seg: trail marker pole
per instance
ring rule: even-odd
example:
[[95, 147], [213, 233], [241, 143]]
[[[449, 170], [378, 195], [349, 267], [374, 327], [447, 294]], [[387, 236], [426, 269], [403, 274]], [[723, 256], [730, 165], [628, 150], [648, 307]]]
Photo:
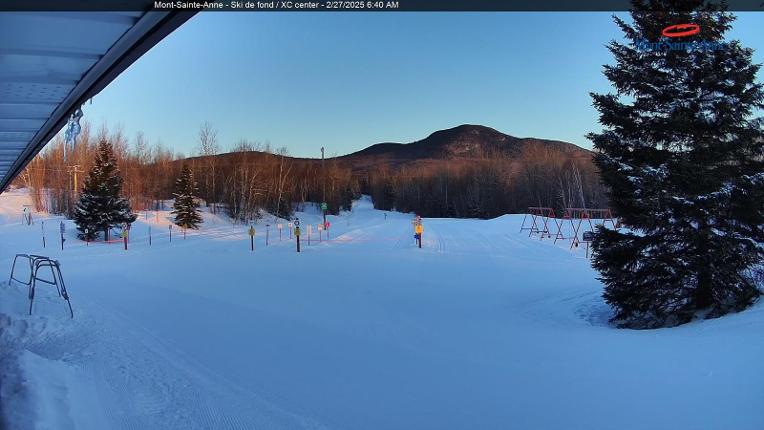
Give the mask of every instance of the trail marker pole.
[[60, 231], [61, 247], [62, 251], [64, 248], [64, 244], [65, 240], [64, 236], [65, 232], [65, 225], [63, 221], [61, 221], [60, 224]]
[[46, 246], [46, 242], [44, 225], [44, 221], [42, 221], [41, 224], [42, 237], [43, 247], [44, 249]]
[[89, 230], [87, 227], [85, 230], [86, 246], [90, 247], [89, 246]]
[[326, 202], [325, 201], [321, 203], [321, 207], [323, 215], [323, 223], [324, 225], [327, 221], [326, 220], [326, 213], [328, 209], [328, 206]]
[[282, 235], [283, 223], [278, 223], [277, 226], [277, 228], [279, 232], [279, 241], [282, 241]]
[[323, 180], [322, 183], [322, 201], [321, 206], [323, 218], [323, 222], [326, 223], [326, 212], [328, 207], [326, 201], [326, 172], [324, 158], [324, 148], [322, 145], [321, 150], [321, 164]]
[[34, 223], [32, 217], [32, 210], [30, 205], [23, 205], [22, 221], [22, 225], [26, 224], [27, 225], [33, 225]]
[[269, 230], [270, 224], [266, 224], [266, 246], [270, 245], [269, 244]]
[[152, 243], [151, 230], [151, 226], [148, 226], [148, 232], [149, 244], [151, 247]]
[[299, 228], [300, 222], [298, 217], [294, 222], [294, 233], [296, 240], [296, 249], [299, 254], [301, 252], [300, 245], [300, 226]]
[[596, 234], [592, 231], [587, 231], [583, 232], [582, 240], [586, 245], [586, 258], [589, 258], [590, 253], [589, 251], [590, 243], [593, 242]]
[[254, 237], [256, 233], [256, 231], [254, 227], [252, 226], [250, 226], [249, 230], [248, 230], [250, 238], [251, 246], [251, 251], [254, 251]]
[[169, 226], [168, 224], [169, 234], [169, 241], [171, 244], [172, 240], [172, 224], [170, 224]]

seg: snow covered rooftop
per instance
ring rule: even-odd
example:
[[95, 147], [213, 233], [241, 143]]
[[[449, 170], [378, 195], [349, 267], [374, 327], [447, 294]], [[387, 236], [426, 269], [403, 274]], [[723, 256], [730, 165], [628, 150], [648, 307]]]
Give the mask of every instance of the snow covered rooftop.
[[64, 125], [70, 114], [85, 101], [96, 94], [144, 53], [192, 16], [194, 12], [8, 12], [0, 13], [0, 193], [4, 190], [21, 170]]

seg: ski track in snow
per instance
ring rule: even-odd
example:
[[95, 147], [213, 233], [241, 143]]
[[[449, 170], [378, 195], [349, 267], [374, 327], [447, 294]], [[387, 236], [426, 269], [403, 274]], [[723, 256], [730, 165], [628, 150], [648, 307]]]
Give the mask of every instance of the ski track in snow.
[[[268, 248], [265, 244], [265, 219], [257, 223], [256, 250], [251, 253], [246, 229], [207, 212], [202, 230], [185, 236], [175, 227], [169, 244], [167, 211], [157, 219], [141, 217], [131, 231], [130, 250], [123, 252], [120, 242], [84, 244], [74, 237], [74, 227], [68, 223], [66, 249], [60, 252], [57, 236], [58, 217], [39, 216], [34, 226], [20, 226], [19, 210], [27, 196], [19, 190], [0, 195], [0, 269], [8, 270], [15, 252], [45, 253], [60, 259], [75, 313], [74, 321], [52, 287], [40, 287], [32, 317], [26, 315], [26, 288], [17, 284], [0, 283], [0, 411], [12, 429], [392, 429], [505, 429], [509, 428], [568, 429], [622, 429], [729, 428], [757, 430], [764, 427], [759, 399], [764, 398], [764, 374], [759, 370], [764, 354], [764, 305], [720, 320], [693, 323], [676, 329], [645, 331], [615, 330], [606, 323], [611, 311], [601, 300], [601, 287], [581, 248], [571, 251], [566, 241], [541, 240], [519, 231], [522, 216], [506, 216], [492, 220], [424, 219], [423, 249], [416, 249], [410, 215], [373, 210], [367, 198], [355, 203], [353, 212], [331, 217], [331, 240], [318, 240], [319, 211], [301, 212], [303, 253], [299, 254], [285, 229], [281, 241], [272, 219]], [[39, 229], [44, 218], [49, 246], [42, 250]], [[314, 225], [311, 241], [307, 242], [307, 223]], [[148, 226], [152, 227], [152, 247], [148, 246]]]
[[[83, 385], [93, 387], [96, 393], [90, 398], [98, 403], [88, 406], [104, 416], [109, 429], [246, 429], [250, 428], [319, 429], [320, 425], [282, 410], [250, 393], [218, 380], [216, 376], [202, 367], [189, 362], [179, 351], [174, 351], [150, 333], [140, 329], [136, 323], [86, 298], [78, 298], [77, 319], [70, 322], [65, 321], [66, 315], [60, 315], [69, 326], [63, 330], [46, 331], [45, 326], [52, 321], [44, 316], [40, 334], [31, 337], [25, 349], [46, 359], [63, 361], [75, 372]], [[49, 296], [36, 299], [35, 313], [54, 312], [63, 305], [58, 299]], [[59, 412], [57, 429], [78, 428], [74, 423], [66, 419], [67, 411]], [[5, 282], [0, 288], [17, 293], [22, 292], [19, 286], [9, 286]]]

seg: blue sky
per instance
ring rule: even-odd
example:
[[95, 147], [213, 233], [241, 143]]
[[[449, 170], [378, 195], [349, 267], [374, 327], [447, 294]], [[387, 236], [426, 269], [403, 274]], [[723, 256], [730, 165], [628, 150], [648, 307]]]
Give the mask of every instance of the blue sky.
[[[95, 125], [120, 126], [130, 138], [140, 129], [151, 142], [157, 141], [187, 155], [193, 153], [200, 124], [208, 120], [218, 131], [219, 143], [226, 150], [241, 138], [270, 143], [275, 147], [286, 146], [292, 155], [317, 157], [321, 146], [326, 147], [327, 155], [342, 155], [382, 141], [409, 142], [422, 138], [434, 131], [466, 123], [486, 125], [515, 136], [559, 139], [590, 148], [585, 133], [600, 129], [588, 93], [610, 91], [600, 67], [612, 61], [604, 43], [622, 37], [608, 13], [206, 13], [198, 14], [134, 64], [83, 108], [86, 119]], [[741, 13], [731, 35], [757, 50], [755, 60], [764, 63], [764, 14]]]

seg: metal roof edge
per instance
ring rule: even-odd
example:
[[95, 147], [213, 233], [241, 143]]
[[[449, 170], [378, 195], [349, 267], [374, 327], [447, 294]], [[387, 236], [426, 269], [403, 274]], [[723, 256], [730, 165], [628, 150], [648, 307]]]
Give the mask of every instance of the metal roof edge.
[[80, 106], [97, 94], [140, 57], [194, 15], [197, 11], [172, 11], [168, 12], [148, 11], [124, 34], [123, 34], [97, 63], [90, 68], [79, 82], [59, 105], [35, 135], [21, 154], [10, 167], [0, 183], [0, 193], [4, 192], [21, 171], [65, 125], [70, 115]]

